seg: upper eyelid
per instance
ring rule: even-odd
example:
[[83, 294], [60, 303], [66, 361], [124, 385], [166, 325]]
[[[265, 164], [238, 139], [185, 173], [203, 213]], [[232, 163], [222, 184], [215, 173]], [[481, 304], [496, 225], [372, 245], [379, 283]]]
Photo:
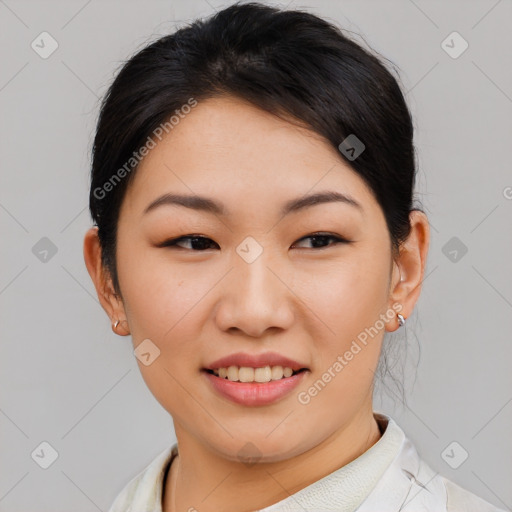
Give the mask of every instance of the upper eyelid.
[[[343, 239], [345, 238], [343, 236], [329, 233], [320, 232], [316, 232], [311, 234], [305, 235], [296, 240], [302, 240], [306, 238], [317, 237], [329, 237]], [[178, 237], [169, 239], [164, 241], [164, 243], [169, 242], [175, 242], [180, 240], [185, 239], [197, 238], [210, 240], [215, 241], [209, 237], [202, 235], [188, 234], [190, 235], [185, 235]]]

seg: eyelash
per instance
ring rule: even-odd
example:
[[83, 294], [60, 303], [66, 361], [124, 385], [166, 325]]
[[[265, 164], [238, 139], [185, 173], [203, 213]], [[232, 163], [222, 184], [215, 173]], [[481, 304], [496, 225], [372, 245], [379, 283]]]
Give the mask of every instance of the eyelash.
[[[316, 248], [315, 247], [305, 248], [308, 249], [319, 250], [329, 248], [341, 243], [350, 245], [351, 241], [341, 237], [327, 233], [313, 233], [309, 235], [298, 239], [298, 243], [299, 242], [309, 238], [324, 238], [331, 239], [335, 241], [334, 243], [327, 246]], [[177, 245], [177, 243], [183, 240], [191, 240], [195, 239], [208, 240], [214, 241], [206, 237], [198, 235], [188, 235], [177, 238], [164, 241], [159, 247], [175, 247], [179, 249], [187, 250], [191, 250], [194, 252], [204, 252], [204, 249], [202, 250], [187, 249]]]

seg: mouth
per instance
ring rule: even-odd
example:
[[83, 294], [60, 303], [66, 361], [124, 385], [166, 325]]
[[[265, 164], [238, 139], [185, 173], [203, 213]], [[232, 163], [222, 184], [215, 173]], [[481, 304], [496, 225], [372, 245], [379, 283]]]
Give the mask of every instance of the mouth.
[[306, 367], [294, 370], [289, 367], [268, 366], [255, 368], [230, 366], [210, 369], [203, 368], [201, 373], [205, 376], [211, 389], [215, 394], [236, 404], [250, 407], [270, 405], [283, 399], [310, 373]]
[[203, 368], [204, 371], [219, 378], [231, 381], [231, 382], [252, 383], [265, 384], [273, 381], [277, 381], [291, 377], [303, 372], [307, 371], [307, 368], [302, 368], [295, 370], [290, 367], [284, 367], [279, 365], [273, 366], [268, 365], [263, 367], [240, 367], [232, 365], [233, 366], [215, 368], [211, 369], [207, 368]]

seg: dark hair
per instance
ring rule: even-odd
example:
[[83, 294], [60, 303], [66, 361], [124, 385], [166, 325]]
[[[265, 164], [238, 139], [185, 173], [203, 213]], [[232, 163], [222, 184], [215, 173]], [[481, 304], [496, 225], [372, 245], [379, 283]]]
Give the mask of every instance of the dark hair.
[[339, 154], [368, 185], [385, 216], [394, 255], [410, 232], [409, 213], [414, 209], [412, 205], [416, 171], [412, 119], [397, 81], [378, 58], [345, 35], [340, 29], [313, 14], [296, 10], [283, 10], [254, 2], [241, 4], [237, 2], [204, 20], [198, 20], [148, 45], [126, 61], [103, 98], [93, 148], [90, 199], [90, 212], [97, 226], [104, 266], [111, 274], [115, 293], [121, 295], [116, 266], [116, 236], [119, 211], [127, 186], [134, 177], [138, 161], [132, 156], [169, 117], [191, 101], [226, 95], [239, 97], [270, 113], [305, 126], [324, 137], [338, 150], [340, 143], [353, 133], [366, 147], [356, 159], [350, 159], [339, 149]]

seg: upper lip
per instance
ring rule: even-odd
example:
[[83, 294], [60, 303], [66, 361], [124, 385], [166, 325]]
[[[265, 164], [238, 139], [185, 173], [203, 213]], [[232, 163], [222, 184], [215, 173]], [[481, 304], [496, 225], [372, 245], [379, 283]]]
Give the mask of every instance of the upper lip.
[[223, 357], [212, 362], [204, 368], [210, 370], [232, 366], [245, 367], [251, 367], [255, 368], [269, 366], [275, 366], [290, 367], [292, 370], [297, 371], [306, 367], [306, 366], [294, 360], [274, 352], [270, 352], [254, 355], [239, 352]]

